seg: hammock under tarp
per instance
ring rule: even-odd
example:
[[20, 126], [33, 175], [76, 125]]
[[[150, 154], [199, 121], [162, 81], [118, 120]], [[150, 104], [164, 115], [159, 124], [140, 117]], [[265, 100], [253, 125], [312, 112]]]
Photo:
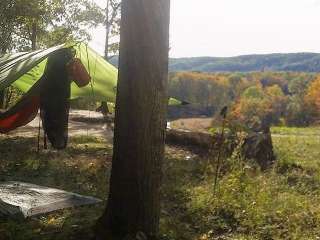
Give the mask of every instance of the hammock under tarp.
[[[88, 98], [92, 101], [103, 101], [111, 103], [115, 103], [118, 71], [102, 57], [84, 43], [76, 43], [72, 44], [65, 44], [57, 46], [44, 50], [40, 50], [27, 53], [17, 53], [0, 56], [0, 91], [12, 85], [26, 93], [19, 102], [5, 113], [0, 113], [0, 133], [6, 133], [17, 128], [25, 125], [34, 119], [40, 107], [42, 112], [41, 117], [43, 121], [44, 127], [50, 141], [54, 147], [59, 149], [66, 147], [67, 137], [67, 127], [69, 107], [69, 99], [82, 98]], [[90, 79], [86, 83], [91, 83], [82, 85], [78, 79], [73, 79], [85, 74], [84, 79]], [[170, 98], [169, 105], [179, 105], [182, 103], [176, 99]], [[68, 67], [69, 61], [80, 64], [80, 68], [74, 68]], [[67, 62], [64, 58], [65, 54], [63, 52], [72, 52], [72, 57]], [[53, 71], [48, 65], [56, 66], [62, 65]], [[73, 75], [66, 69], [73, 69]], [[56, 63], [53, 65], [48, 63], [51, 61]], [[64, 98], [59, 98], [63, 94]], [[77, 66], [76, 63], [71, 66]]]

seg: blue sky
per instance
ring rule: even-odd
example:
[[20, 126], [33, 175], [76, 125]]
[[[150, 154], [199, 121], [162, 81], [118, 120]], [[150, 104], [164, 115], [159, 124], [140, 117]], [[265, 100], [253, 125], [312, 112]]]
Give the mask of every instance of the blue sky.
[[[283, 52], [320, 52], [320, 0], [171, 0], [171, 12], [170, 43], [171, 47], [170, 56], [175, 57], [216, 56], [233, 56], [247, 54], [274, 53]], [[103, 49], [104, 39], [105, 34], [102, 28], [98, 28], [93, 31], [93, 41], [89, 44], [101, 53]], [[103, 6], [104, 0], [94, 0]]]

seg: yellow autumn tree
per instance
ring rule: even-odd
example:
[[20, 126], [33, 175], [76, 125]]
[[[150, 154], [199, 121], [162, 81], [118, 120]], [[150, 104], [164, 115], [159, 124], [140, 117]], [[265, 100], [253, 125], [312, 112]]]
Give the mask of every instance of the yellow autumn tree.
[[312, 112], [313, 118], [314, 116], [314, 121], [318, 121], [320, 117], [320, 75], [318, 75], [313, 82], [309, 86], [305, 96], [305, 102], [308, 107]]

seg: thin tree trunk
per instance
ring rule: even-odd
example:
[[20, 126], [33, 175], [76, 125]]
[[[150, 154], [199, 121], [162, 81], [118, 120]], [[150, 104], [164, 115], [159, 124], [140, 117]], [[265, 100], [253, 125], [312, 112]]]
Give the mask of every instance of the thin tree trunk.
[[107, 209], [97, 225], [97, 239], [107, 239], [111, 236], [115, 239], [122, 239], [125, 235], [134, 236], [138, 233], [154, 240], [158, 234], [160, 211], [160, 193], [162, 162], [164, 155], [164, 146], [166, 122], [168, 66], [170, 0], [123, 0], [122, 7], [119, 80], [118, 85], [115, 124], [114, 151], [108, 203]]
[[33, 24], [32, 22], [31, 36], [32, 50], [36, 50], [37, 48], [37, 25], [36, 20]]
[[0, 51], [1, 54], [0, 55], [3, 54], [5, 54], [7, 50], [7, 47], [5, 43], [1, 48]]
[[4, 90], [0, 90], [0, 109], [4, 109], [5, 107], [5, 90], [3, 89]]
[[109, 15], [109, 8], [110, 0], [107, 0], [106, 15], [106, 31], [105, 48], [105, 59], [108, 60], [109, 52], [109, 36], [110, 32]]
[[[5, 89], [1, 89], [0, 92], [0, 109], [4, 109], [5, 107], [5, 94], [6, 96], [5, 91], [6, 93]], [[6, 53], [7, 49], [7, 46], [2, 46], [1, 48], [0, 55], [1, 57], [1, 55]]]

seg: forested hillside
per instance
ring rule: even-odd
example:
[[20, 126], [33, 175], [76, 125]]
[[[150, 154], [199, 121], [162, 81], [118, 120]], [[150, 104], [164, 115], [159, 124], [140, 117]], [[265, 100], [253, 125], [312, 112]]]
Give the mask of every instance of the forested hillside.
[[[183, 58], [171, 58], [169, 66], [171, 72], [186, 71], [217, 72], [246, 72], [267, 70], [268, 71], [285, 71], [308, 72], [320, 72], [320, 54], [316, 53], [291, 53], [289, 54], [277, 54], [255, 55], [249, 55], [233, 57], [205, 57]], [[110, 60], [112, 64], [117, 65], [118, 57], [114, 57]]]
[[266, 70], [271, 71], [288, 71], [311, 72], [316, 72], [320, 71], [320, 54], [314, 53], [295, 53], [291, 54], [277, 54], [255, 55], [250, 55], [226, 58], [208, 57], [186, 58], [170, 59], [170, 71], [191, 71], [214, 72], [245, 72]]

